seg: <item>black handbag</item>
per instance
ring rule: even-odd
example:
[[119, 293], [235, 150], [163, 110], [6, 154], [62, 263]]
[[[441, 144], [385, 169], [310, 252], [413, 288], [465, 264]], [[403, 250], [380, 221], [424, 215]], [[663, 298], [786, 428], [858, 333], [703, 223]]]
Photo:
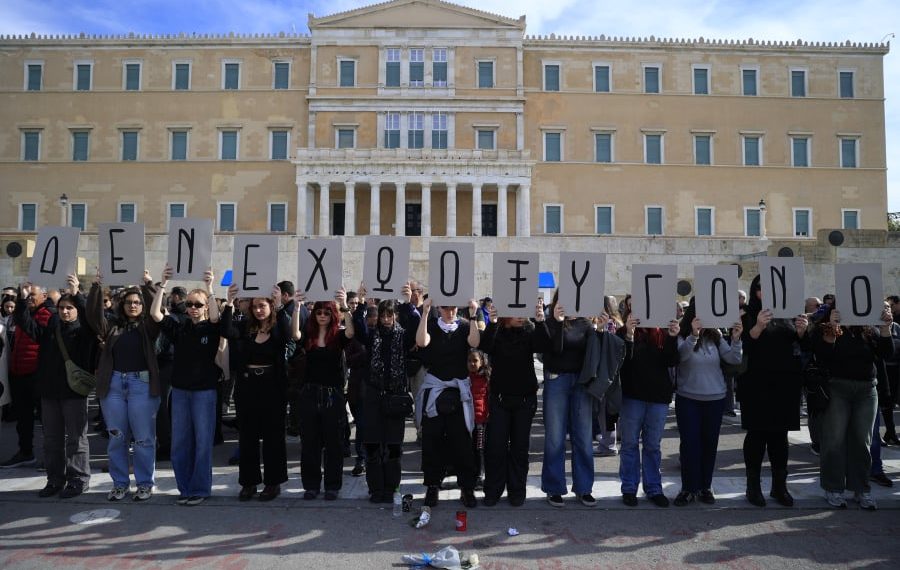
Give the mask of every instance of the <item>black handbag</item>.
[[462, 408], [461, 395], [459, 389], [455, 388], [446, 388], [438, 395], [435, 401], [435, 407], [439, 415], [451, 415], [459, 412]]
[[830, 375], [827, 369], [812, 361], [806, 367], [803, 372], [804, 386], [806, 389], [807, 410], [817, 413], [824, 412], [828, 407], [831, 399], [830, 390]]
[[385, 416], [393, 418], [406, 418], [412, 415], [414, 406], [414, 402], [412, 396], [406, 391], [394, 393], [382, 393], [381, 405], [382, 411]]

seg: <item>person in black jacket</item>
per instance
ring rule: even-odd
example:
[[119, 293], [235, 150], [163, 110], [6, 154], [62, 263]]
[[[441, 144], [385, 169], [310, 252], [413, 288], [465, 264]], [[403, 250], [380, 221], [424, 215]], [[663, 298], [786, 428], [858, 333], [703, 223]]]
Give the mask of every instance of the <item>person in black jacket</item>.
[[538, 386], [534, 366], [534, 354], [550, 350], [550, 339], [543, 311], [543, 303], [536, 305], [534, 324], [524, 318], [505, 317], [498, 319], [497, 309], [492, 305], [488, 308], [490, 321], [480, 340], [479, 349], [490, 355], [492, 366], [489, 402], [489, 413], [484, 454], [485, 459], [484, 506], [495, 506], [505, 489], [511, 506], [520, 506], [525, 502], [529, 446], [532, 423], [536, 411]]
[[16, 306], [14, 319], [23, 332], [40, 344], [40, 358], [36, 377], [38, 392], [40, 396], [44, 437], [44, 462], [47, 474], [47, 485], [38, 493], [40, 497], [50, 497], [58, 494], [62, 498], [76, 497], [88, 489], [91, 475], [87, 434], [88, 414], [86, 397], [71, 390], [68, 384], [62, 343], [69, 358], [84, 370], [92, 371], [96, 354], [96, 337], [83, 322], [85, 311], [85, 299], [79, 292], [77, 276], [69, 275], [67, 279], [68, 289], [57, 301], [57, 311], [44, 326], [33, 318], [26, 301], [30, 291], [30, 283], [21, 287], [22, 294]]

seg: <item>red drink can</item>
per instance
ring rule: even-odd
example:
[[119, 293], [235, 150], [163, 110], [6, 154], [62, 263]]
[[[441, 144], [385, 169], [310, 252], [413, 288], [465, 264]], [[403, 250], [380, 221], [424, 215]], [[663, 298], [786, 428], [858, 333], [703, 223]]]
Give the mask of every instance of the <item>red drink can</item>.
[[467, 511], [456, 511], [456, 531], [463, 532], [467, 531]]

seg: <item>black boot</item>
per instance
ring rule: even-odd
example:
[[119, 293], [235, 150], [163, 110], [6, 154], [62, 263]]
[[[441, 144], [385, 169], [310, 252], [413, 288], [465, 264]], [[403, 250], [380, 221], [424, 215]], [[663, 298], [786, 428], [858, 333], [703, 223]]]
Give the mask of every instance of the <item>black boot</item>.
[[772, 485], [772, 489], [769, 496], [773, 498], [781, 505], [787, 507], [794, 507], [794, 500], [788, 490], [786, 485], [787, 473], [787, 469], [773, 469]]
[[759, 470], [747, 468], [746, 473], [747, 484], [746, 495], [747, 500], [753, 505], [759, 507], [763, 507], [766, 505], [766, 501], [761, 490], [760, 474]]
[[373, 457], [368, 457], [366, 463], [366, 481], [369, 489], [370, 497], [370, 501], [374, 503], [378, 503], [382, 502], [383, 497], [387, 491], [385, 485], [383, 465], [379, 458]]
[[399, 488], [401, 480], [401, 463], [399, 458], [395, 459], [388, 458], [385, 462], [383, 468], [384, 488], [392, 493], [394, 490]]

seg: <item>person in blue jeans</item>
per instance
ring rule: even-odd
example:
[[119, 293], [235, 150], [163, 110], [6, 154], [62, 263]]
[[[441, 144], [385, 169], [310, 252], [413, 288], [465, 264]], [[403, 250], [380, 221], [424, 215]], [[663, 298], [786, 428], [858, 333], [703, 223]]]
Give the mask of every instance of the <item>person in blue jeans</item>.
[[661, 477], [661, 439], [674, 389], [669, 374], [669, 368], [678, 364], [677, 339], [679, 328], [678, 321], [671, 321], [667, 331], [659, 328], [639, 328], [640, 320], [633, 314], [625, 313], [625, 325], [617, 333], [625, 339], [625, 359], [620, 376], [623, 395], [619, 418], [619, 432], [622, 438], [619, 471], [623, 504], [630, 506], [638, 506], [637, 491], [640, 482], [648, 499], [657, 507], [669, 507], [669, 501], [663, 492]]
[[133, 497], [134, 501], [145, 501], [151, 498], [154, 485], [156, 446], [156, 416], [160, 403], [160, 377], [154, 346], [159, 333], [159, 325], [148, 317], [149, 307], [155, 292], [149, 273], [145, 272], [143, 286], [126, 288], [120, 295], [114, 315], [107, 318], [103, 302], [102, 275], [99, 271], [88, 295], [88, 308], [86, 314], [89, 326], [103, 343], [97, 370], [97, 393], [109, 435], [108, 449], [110, 474], [114, 485], [107, 498], [111, 501], [121, 501], [126, 497], [130, 486], [129, 461], [129, 446], [133, 438], [134, 458], [134, 471], [137, 489]]
[[204, 272], [205, 289], [192, 289], [184, 302], [187, 319], [162, 314], [163, 295], [174, 270], [167, 264], [153, 300], [150, 315], [175, 348], [171, 380], [171, 401], [170, 410], [172, 425], [171, 460], [179, 493], [177, 504], [191, 506], [199, 504], [212, 495], [212, 454], [216, 421], [217, 387], [222, 372], [214, 362], [220, 344], [219, 311], [213, 292], [214, 277], [211, 270]]

